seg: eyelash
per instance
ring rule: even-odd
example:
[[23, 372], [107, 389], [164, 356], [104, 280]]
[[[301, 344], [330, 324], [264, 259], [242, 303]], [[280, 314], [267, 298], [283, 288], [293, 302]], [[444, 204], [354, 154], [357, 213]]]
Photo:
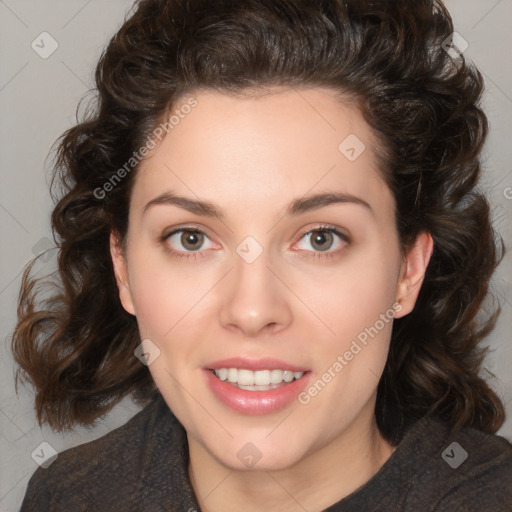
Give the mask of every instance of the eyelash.
[[[339, 231], [336, 227], [329, 225], [320, 225], [301, 234], [299, 241], [303, 239], [305, 235], [316, 232], [329, 233], [336, 235], [343, 241], [348, 244], [351, 242], [350, 238], [345, 234]], [[174, 257], [179, 259], [196, 260], [204, 257], [202, 251], [190, 251], [186, 252], [178, 251], [170, 248], [166, 248]], [[203, 231], [193, 227], [183, 226], [163, 235], [159, 238], [161, 243], [165, 244], [168, 239], [176, 233], [185, 232], [198, 233], [206, 235]], [[342, 248], [333, 252], [307, 251], [312, 253], [309, 257], [320, 259], [330, 259], [335, 257], [345, 250]]]

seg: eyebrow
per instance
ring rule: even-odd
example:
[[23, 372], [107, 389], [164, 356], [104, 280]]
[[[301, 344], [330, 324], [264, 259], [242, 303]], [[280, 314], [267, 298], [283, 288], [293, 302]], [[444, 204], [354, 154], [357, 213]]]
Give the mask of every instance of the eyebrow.
[[[286, 216], [295, 216], [322, 208], [332, 204], [354, 204], [362, 206], [366, 209], [373, 215], [375, 215], [373, 210], [368, 202], [357, 196], [346, 193], [336, 193], [319, 193], [295, 199], [291, 202], [286, 211]], [[224, 215], [221, 208], [214, 203], [202, 200], [197, 200], [178, 195], [172, 192], [166, 192], [151, 200], [146, 204], [143, 210], [143, 215], [151, 207], [158, 205], [174, 205], [197, 215], [224, 220]]]

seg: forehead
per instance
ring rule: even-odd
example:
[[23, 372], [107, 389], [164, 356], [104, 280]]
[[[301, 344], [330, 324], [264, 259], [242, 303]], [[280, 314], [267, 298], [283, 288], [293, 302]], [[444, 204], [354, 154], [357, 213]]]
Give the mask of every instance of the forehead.
[[[337, 191], [365, 197], [383, 207], [393, 199], [381, 176], [376, 156], [378, 142], [357, 108], [349, 100], [343, 101], [328, 89], [307, 89], [281, 88], [267, 94], [237, 96], [208, 91], [198, 91], [183, 98], [172, 108], [173, 124], [168, 134], [141, 164], [137, 174], [132, 200], [136, 208], [142, 208], [146, 202], [167, 189], [196, 196], [234, 206], [267, 205], [274, 208], [282, 207], [286, 198], [293, 198], [317, 191]], [[180, 106], [188, 103], [196, 106], [180, 110]]]

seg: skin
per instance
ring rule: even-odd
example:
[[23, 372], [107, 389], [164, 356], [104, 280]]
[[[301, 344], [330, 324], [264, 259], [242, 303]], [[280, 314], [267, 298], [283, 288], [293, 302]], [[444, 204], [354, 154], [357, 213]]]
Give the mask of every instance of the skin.
[[[396, 318], [408, 314], [414, 307], [433, 248], [432, 236], [423, 232], [406, 254], [401, 254], [394, 216], [395, 201], [378, 170], [375, 156], [378, 143], [358, 110], [326, 89], [278, 88], [271, 94], [238, 97], [199, 90], [193, 96], [199, 103], [143, 161], [135, 179], [130, 205], [126, 252], [112, 232], [111, 251], [123, 308], [137, 317], [142, 339], [151, 339], [161, 353], [148, 367], [165, 400], [187, 431], [190, 457], [189, 475], [202, 510], [210, 512], [244, 510], [320, 511], [356, 490], [374, 475], [395, 450], [379, 433], [374, 414], [377, 386], [386, 362], [393, 321], [389, 321], [306, 406], [296, 401], [281, 411], [257, 416], [235, 412], [220, 402], [205, 384], [201, 369], [209, 362], [240, 355], [253, 359], [272, 357], [309, 368], [314, 382], [347, 350], [358, 334], [371, 326], [398, 301], [400, 305]], [[363, 198], [373, 211], [355, 203], [334, 204], [295, 216], [284, 215], [290, 202], [307, 194], [340, 191]], [[171, 192], [216, 203], [224, 212], [223, 220], [197, 215], [171, 204], [154, 205], [142, 212], [147, 203], [164, 192]], [[349, 134], [356, 134], [367, 148], [355, 161], [349, 161], [337, 148]], [[249, 234], [264, 250], [250, 265], [235, 250]], [[250, 469], [236, 455], [248, 441], [261, 452], [261, 459]], [[325, 222], [350, 236], [348, 242], [334, 235], [314, 244], [315, 230]], [[179, 227], [200, 229], [206, 236], [190, 246], [184, 232], [162, 241], [162, 236]], [[168, 250], [193, 255], [195, 246], [199, 259], [179, 259]], [[312, 255], [331, 254], [333, 258], [316, 258]]]

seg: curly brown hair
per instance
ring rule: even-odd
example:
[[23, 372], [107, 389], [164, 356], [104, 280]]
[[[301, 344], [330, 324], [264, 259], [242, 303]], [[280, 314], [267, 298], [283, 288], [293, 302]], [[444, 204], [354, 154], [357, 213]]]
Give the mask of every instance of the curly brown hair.
[[[383, 435], [395, 445], [409, 426], [428, 412], [446, 419], [453, 431], [467, 425], [494, 434], [504, 422], [504, 406], [479, 373], [488, 348], [480, 345], [495, 325], [500, 309], [498, 305], [483, 319], [482, 304], [490, 296], [489, 282], [505, 251], [502, 238], [493, 230], [488, 200], [477, 188], [481, 172], [479, 156], [488, 132], [487, 118], [479, 106], [483, 89], [483, 77], [474, 66], [444, 50], [454, 29], [450, 15], [439, 0], [243, 0], [139, 0], [105, 49], [96, 68], [97, 104], [93, 112], [61, 136], [52, 185], [59, 183], [64, 188], [52, 214], [52, 228], [59, 251], [57, 279], [44, 282], [31, 276], [32, 261], [23, 276], [12, 348], [17, 365], [16, 382], [29, 380], [36, 390], [35, 405], [38, 421], [61, 431], [77, 425], [92, 425], [126, 395], [143, 404], [158, 392], [147, 367], [133, 355], [140, 339], [135, 317], [127, 313], [120, 304], [109, 248], [111, 230], [123, 240], [127, 230], [129, 201], [137, 165], [105, 193], [104, 186], [132, 156], [183, 94], [206, 88], [232, 95], [267, 86], [329, 87], [351, 97], [381, 142], [380, 169], [396, 200], [396, 221], [402, 252], [409, 247], [421, 231], [432, 234], [434, 249], [415, 308], [409, 315], [395, 320], [387, 363], [377, 389], [376, 420]], [[52, 294], [41, 299], [41, 290]]]

